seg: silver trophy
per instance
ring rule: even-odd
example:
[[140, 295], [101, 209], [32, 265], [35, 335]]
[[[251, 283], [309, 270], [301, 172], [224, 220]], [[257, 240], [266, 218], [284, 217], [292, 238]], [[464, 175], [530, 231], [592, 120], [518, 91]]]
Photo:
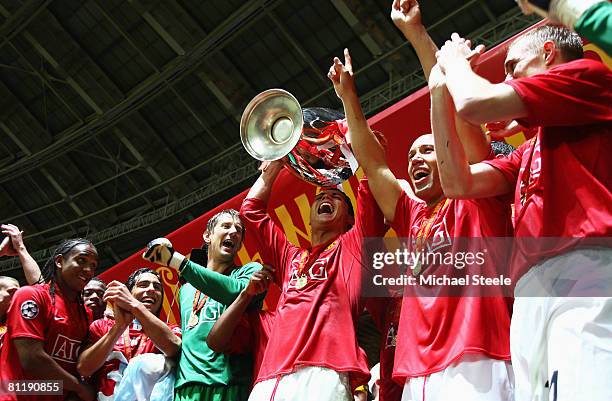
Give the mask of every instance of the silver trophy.
[[246, 107], [241, 118], [240, 129], [241, 141], [247, 152], [257, 160], [268, 161], [282, 159], [286, 166], [301, 179], [323, 187], [337, 186], [354, 174], [358, 164], [349, 146], [347, 126], [342, 114], [325, 108], [310, 108], [302, 109], [296, 98], [290, 93], [281, 89], [271, 89], [260, 93], [252, 99]]

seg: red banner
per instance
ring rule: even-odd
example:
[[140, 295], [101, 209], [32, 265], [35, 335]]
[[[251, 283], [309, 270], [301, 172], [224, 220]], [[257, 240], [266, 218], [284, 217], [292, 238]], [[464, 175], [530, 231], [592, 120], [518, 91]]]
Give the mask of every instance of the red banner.
[[[383, 133], [387, 140], [387, 157], [390, 167], [398, 178], [407, 178], [407, 153], [415, 138], [430, 131], [430, 101], [427, 86], [369, 119], [372, 128]], [[269, 205], [269, 212], [272, 218], [283, 230], [292, 243], [304, 246], [309, 245], [310, 232], [309, 217], [310, 207], [317, 190], [315, 186], [299, 180], [284, 170], [275, 183], [272, 198]], [[165, 295], [162, 315], [174, 323], [179, 321], [178, 304], [175, 299], [177, 292], [178, 274], [174, 269], [152, 265], [140, 257], [144, 249], [99, 275], [104, 281], [118, 280], [124, 282], [131, 273], [138, 268], [146, 266], [156, 269], [163, 278]], [[173, 244], [176, 250], [187, 255], [191, 249], [200, 247], [203, 241], [202, 236], [208, 219], [221, 210], [232, 208], [238, 210], [247, 190], [166, 236]], [[494, 82], [501, 82], [504, 78], [503, 63], [507, 47], [511, 39], [489, 51], [480, 58], [477, 70], [480, 75]], [[252, 239], [257, 233], [247, 231], [243, 245], [237, 256], [237, 263], [243, 264], [252, 261], [262, 262]], [[612, 65], [610, 57], [593, 45], [589, 44], [584, 47], [588, 57], [603, 60], [608, 66]], [[343, 184], [344, 189], [355, 205], [355, 193], [357, 181], [363, 174], [360, 169], [355, 176]], [[266, 306], [273, 309], [279, 296], [278, 289], [271, 289], [266, 300]], [[506, 140], [515, 147], [525, 140], [524, 134], [520, 133]], [[153, 238], [143, 239], [143, 246]], [[395, 236], [392, 230], [387, 236]]]

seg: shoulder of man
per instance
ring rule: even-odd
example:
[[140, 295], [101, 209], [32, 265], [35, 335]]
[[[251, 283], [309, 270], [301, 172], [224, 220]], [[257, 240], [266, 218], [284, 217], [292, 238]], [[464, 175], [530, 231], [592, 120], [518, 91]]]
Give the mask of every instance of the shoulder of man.
[[236, 268], [232, 271], [232, 275], [236, 277], [239, 277], [250, 276], [255, 272], [261, 270], [263, 267], [260, 263], [256, 262], [249, 262], [244, 265]]
[[22, 302], [32, 299], [38, 302], [50, 302], [49, 285], [47, 284], [35, 284], [33, 285], [27, 285], [20, 288], [15, 292], [11, 305]]
[[608, 67], [603, 62], [587, 58], [582, 58], [558, 65], [552, 68], [548, 72], [548, 74], [561, 75], [587, 81], [599, 81], [612, 79], [612, 73]]

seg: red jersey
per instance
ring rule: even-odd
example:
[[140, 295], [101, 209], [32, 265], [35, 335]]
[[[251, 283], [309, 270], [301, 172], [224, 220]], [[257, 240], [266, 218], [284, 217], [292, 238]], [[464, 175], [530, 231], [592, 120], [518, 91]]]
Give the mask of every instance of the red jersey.
[[[144, 332], [141, 325], [137, 321], [133, 321], [130, 325], [129, 329], [124, 332], [113, 346], [113, 350], [108, 356], [102, 367], [94, 373], [91, 380], [92, 384], [97, 391], [99, 400], [112, 400], [115, 386], [122, 379], [122, 374], [130, 359], [138, 355], [149, 353], [162, 353], [148, 336]], [[87, 346], [94, 344], [114, 326], [115, 321], [106, 317], [93, 322], [89, 328], [89, 335], [87, 339]], [[181, 329], [176, 325], [170, 324], [169, 326], [174, 334], [181, 337]], [[126, 346], [128, 340], [130, 344]]]
[[[509, 339], [511, 300], [501, 297], [466, 296], [462, 297], [418, 297], [404, 295], [402, 303], [393, 377], [397, 382], [404, 383], [407, 378], [424, 376], [443, 370], [466, 353], [480, 353], [492, 358], [510, 360]], [[403, 192], [397, 203], [393, 225], [399, 237], [418, 238], [419, 231], [427, 219], [433, 218], [427, 238], [434, 239], [437, 252], [461, 252], [453, 242], [453, 238], [479, 238], [512, 236], [509, 201], [498, 197], [470, 200], [442, 200], [440, 206], [427, 207], [426, 203], [414, 201]], [[491, 247], [485, 255], [485, 263], [490, 266], [499, 266], [508, 259], [504, 247]], [[421, 275], [436, 274], [436, 266], [427, 266]], [[440, 212], [432, 216], [432, 211]]]
[[379, 388], [379, 401], [400, 401], [403, 389], [403, 387], [397, 384], [392, 378], [394, 361], [402, 299], [401, 297], [385, 298], [371, 298], [366, 301], [366, 308], [372, 316], [381, 334], [380, 355], [380, 379], [378, 384]]
[[[355, 329], [358, 318], [363, 308], [361, 297], [362, 241], [364, 237], [381, 237], [385, 232], [383, 217], [367, 187], [367, 180], [362, 180], [357, 197], [357, 213], [354, 226], [331, 243], [309, 250], [297, 247], [290, 243], [284, 234], [272, 221], [266, 211], [266, 204], [261, 200], [252, 198], [244, 200], [240, 212], [248, 230], [257, 233], [258, 249], [264, 261], [276, 268], [274, 278], [282, 291], [269, 337], [267, 349], [271, 352], [265, 352], [256, 382], [291, 373], [299, 366], [319, 366], [349, 373], [352, 389], [368, 382], [369, 372], [365, 353], [358, 345]], [[302, 287], [298, 282], [298, 272], [303, 262], [311, 254], [319, 254], [305, 271], [307, 281]]]
[[[578, 245], [578, 238], [612, 237], [612, 159], [609, 154], [612, 147], [612, 73], [602, 62], [586, 59], [581, 59], [557, 66], [545, 73], [506, 82], [520, 97], [528, 111], [528, 117], [519, 121], [524, 126], [539, 127], [537, 136], [524, 144], [506, 158], [485, 161], [500, 171], [512, 185], [516, 183], [515, 198], [515, 231], [517, 237], [528, 237], [527, 241], [517, 239], [518, 249], [514, 275], [518, 278], [529, 267], [545, 257], [556, 255]], [[576, 240], [553, 240], [552, 237], [572, 237]], [[548, 236], [546, 240], [532, 240]]]
[[269, 336], [273, 326], [275, 317], [275, 311], [265, 310], [254, 310], [247, 311], [241, 319], [233, 333], [227, 349], [224, 353], [236, 354], [252, 353], [254, 365], [253, 372], [253, 378], [256, 378], [261, 366], [267, 345]]
[[[78, 377], [76, 366], [81, 347], [87, 336], [88, 323], [91, 319], [84, 306], [76, 301], [67, 300], [56, 285], [53, 301], [49, 292], [49, 284], [37, 284], [21, 287], [14, 295], [7, 317], [7, 324], [8, 328], [0, 354], [0, 382], [5, 384], [13, 380], [32, 380], [37, 379], [23, 371], [14, 343], [14, 339], [27, 338], [43, 342], [44, 349], [66, 372]], [[62, 400], [64, 396], [25, 396], [20, 395], [19, 400]], [[0, 399], [16, 399], [13, 395], [1, 396], [2, 390], [0, 388]]]

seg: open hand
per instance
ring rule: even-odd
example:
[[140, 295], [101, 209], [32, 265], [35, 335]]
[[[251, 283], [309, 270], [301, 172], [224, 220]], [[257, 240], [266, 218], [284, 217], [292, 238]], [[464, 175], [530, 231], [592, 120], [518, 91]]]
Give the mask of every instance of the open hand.
[[484, 45], [479, 45], [473, 49], [471, 47], [471, 41], [461, 37], [456, 33], [451, 34], [451, 40], [447, 40], [440, 50], [436, 54], [437, 61], [441, 68], [442, 72], [446, 73], [446, 69], [457, 63], [467, 60], [473, 68], [479, 57], [483, 54], [485, 49]]
[[17, 256], [19, 251], [25, 249], [22, 236], [23, 232], [16, 226], [12, 224], [2, 224], [0, 227], [2, 234], [7, 236], [0, 244], [0, 256]]

